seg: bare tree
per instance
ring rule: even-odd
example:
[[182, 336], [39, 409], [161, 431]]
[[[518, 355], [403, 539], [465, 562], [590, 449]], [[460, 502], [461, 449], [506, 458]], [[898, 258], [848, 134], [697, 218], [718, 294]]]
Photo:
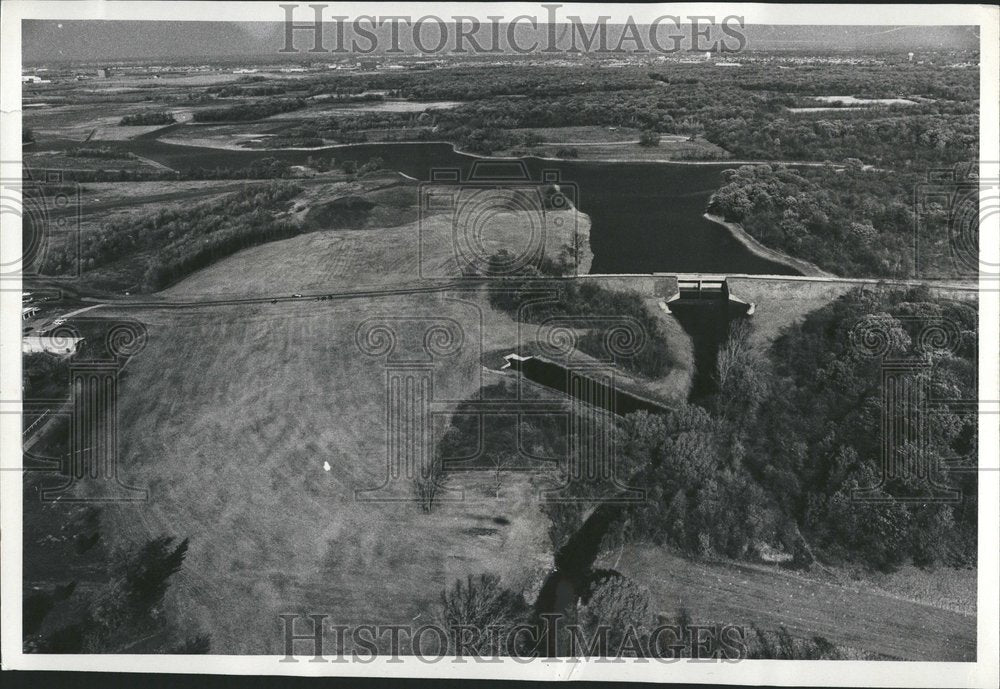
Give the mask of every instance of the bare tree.
[[504, 469], [511, 464], [512, 456], [506, 452], [497, 451], [490, 454], [490, 459], [494, 469], [495, 498], [499, 499], [502, 486]]
[[726, 341], [719, 349], [716, 368], [716, 378], [720, 390], [724, 390], [739, 368], [745, 365], [751, 353], [751, 348], [749, 343], [750, 325], [746, 319], [740, 318], [731, 323]]
[[420, 469], [420, 473], [414, 479], [413, 485], [418, 501], [423, 512], [428, 513], [432, 511], [436, 497], [446, 481], [447, 477], [440, 454], [435, 451], [430, 462]]
[[481, 655], [510, 655], [512, 651], [510, 630], [524, 621], [529, 608], [522, 596], [501, 585], [500, 578], [494, 574], [481, 574], [477, 576], [469, 575], [465, 581], [458, 578], [451, 587], [444, 590], [441, 595], [438, 619], [449, 633], [450, 651], [455, 652], [461, 639], [465, 648]]

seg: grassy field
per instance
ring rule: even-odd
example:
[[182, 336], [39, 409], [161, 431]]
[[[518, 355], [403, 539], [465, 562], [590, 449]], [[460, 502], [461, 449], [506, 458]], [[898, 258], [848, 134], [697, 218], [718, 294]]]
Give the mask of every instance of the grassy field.
[[[150, 503], [136, 507], [108, 507], [105, 515], [118, 539], [139, 540], [163, 532], [192, 538], [188, 560], [170, 592], [180, 617], [212, 631], [213, 649], [222, 652], [276, 652], [281, 637], [277, 615], [284, 612], [327, 612], [339, 623], [428, 620], [440, 590], [454, 578], [482, 571], [500, 572], [514, 588], [531, 586], [550, 564], [545, 518], [539, 511], [527, 477], [514, 477], [498, 502], [488, 482], [477, 486], [475, 476], [463, 477], [468, 493], [465, 500], [424, 515], [417, 506], [356, 502], [354, 490], [378, 485], [386, 470], [385, 359], [360, 354], [354, 336], [359, 323], [376, 315], [399, 324], [399, 358], [423, 351], [422, 324], [392, 320], [398, 318], [455, 318], [468, 330], [482, 317], [488, 326], [480, 334], [469, 330], [462, 351], [434, 366], [435, 399], [463, 399], [474, 395], [480, 386], [479, 346], [493, 349], [510, 340], [514, 325], [476, 300], [455, 301], [428, 296], [403, 297], [174, 311], [122, 312], [142, 319], [149, 329], [149, 347], [133, 361], [121, 392], [122, 427], [121, 452], [129, 479], [151, 489]], [[408, 485], [390, 494], [408, 496]]]
[[557, 157], [560, 149], [576, 149], [576, 160], [613, 160], [627, 162], [649, 162], [691, 159], [724, 159], [730, 156], [725, 150], [700, 138], [693, 140], [681, 135], [661, 134], [659, 146], [644, 147], [639, 145], [640, 130], [626, 127], [573, 126], [511, 130], [519, 134], [534, 134], [542, 139], [542, 143], [528, 148], [520, 147], [504, 152], [509, 155], [529, 154], [547, 157]]
[[[451, 483], [466, 490], [464, 500], [424, 514], [416, 504], [360, 503], [354, 490], [379, 484], [386, 472], [385, 359], [360, 353], [355, 334], [360, 323], [374, 317], [396, 327], [399, 360], [425, 355], [424, 319], [454, 319], [466, 336], [460, 351], [434, 364], [434, 399], [442, 400], [439, 427], [458, 401], [472, 399], [499, 374], [483, 368], [483, 353], [517, 349], [518, 324], [488, 306], [487, 294], [479, 289], [437, 295], [421, 294], [187, 308], [106, 307], [105, 317], [128, 316], [146, 323], [150, 345], [131, 362], [121, 389], [121, 450], [126, 480], [150, 489], [150, 502], [137, 506], [109, 506], [103, 514], [109, 549], [164, 533], [192, 539], [188, 558], [169, 593], [179, 624], [211, 632], [213, 651], [231, 653], [277, 652], [280, 641], [279, 613], [329, 612], [337, 623], [430, 621], [440, 590], [458, 576], [493, 571], [530, 601], [552, 563], [547, 517], [540, 512], [536, 491], [553, 477], [543, 473], [510, 473], [498, 498], [492, 473], [462, 472]], [[336, 224], [337, 214], [325, 206], [337, 198], [356, 196], [374, 205], [352, 220], [354, 229], [318, 229], [299, 237], [247, 249], [185, 279], [161, 295], [184, 299], [238, 292], [242, 296], [413, 284], [418, 266], [415, 188], [393, 175], [377, 175], [354, 182], [320, 182], [306, 189], [294, 207], [303, 221]], [[443, 275], [456, 275], [450, 215], [431, 217], [428, 265]], [[524, 220], [509, 211], [495, 216], [483, 238], [487, 246], [514, 245]], [[656, 393], [678, 400], [685, 396], [692, 371], [681, 366], [657, 385]], [[683, 360], [690, 360], [690, 344], [676, 323], [665, 324]], [[588, 220], [569, 209], [549, 214], [566, 228]], [[127, 198], [127, 191], [111, 186], [93, 191], [114, 199]], [[410, 497], [409, 484], [394, 488], [392, 495]], [[550, 236], [554, 249], [566, 236]]]
[[85, 170], [89, 171], [104, 170], [126, 170], [130, 172], [155, 172], [158, 168], [154, 165], [141, 159], [133, 157], [105, 158], [95, 158], [70, 156], [56, 152], [43, 152], [35, 153], [25, 152], [23, 159], [24, 164], [33, 171], [44, 170]]
[[[241, 296], [259, 296], [416, 284], [430, 278], [459, 278], [467, 262], [456, 255], [456, 241], [454, 233], [454, 214], [439, 212], [420, 220], [416, 208], [416, 185], [383, 175], [356, 182], [313, 187], [296, 200], [297, 208], [320, 209], [338, 198], [355, 197], [371, 203], [369, 210], [353, 211], [343, 220], [334, 211], [317, 213], [315, 222], [307, 209], [300, 212], [301, 219], [319, 225], [307, 234], [247, 249], [206, 268], [164, 292], [166, 297], [179, 298], [237, 293]], [[586, 245], [579, 270], [589, 271], [589, 218], [573, 209], [546, 212], [543, 232], [537, 212], [504, 211], [487, 218], [479, 229], [483, 234], [470, 233], [466, 240], [476, 256], [486, 256], [503, 247], [514, 253], [532, 247], [532, 232], [549, 257], [556, 257], [564, 244]], [[344, 223], [348, 226], [330, 230], [322, 228]]]
[[328, 103], [320, 101], [304, 109], [285, 113], [281, 113], [268, 118], [269, 121], [292, 120], [308, 118], [323, 118], [375, 112], [398, 113], [419, 113], [434, 109], [449, 109], [457, 107], [462, 103], [454, 101], [412, 101], [395, 99], [390, 100], [350, 103]]
[[187, 181], [159, 180], [161, 181], [95, 182], [82, 183], [80, 187], [83, 214], [101, 212], [106, 209], [106, 204], [117, 203], [124, 205], [136, 205], [140, 206], [155, 202], [168, 194], [187, 195], [191, 198], [210, 195], [240, 188], [247, 183], [242, 181], [220, 180], [203, 180]]
[[692, 561], [663, 549], [650, 546], [630, 546], [603, 563], [643, 583], [649, 588], [655, 611], [669, 617], [674, 617], [679, 609], [688, 609], [696, 622], [719, 622], [773, 629], [784, 625], [795, 637], [806, 638], [818, 635], [844, 648], [894, 659], [934, 661], [971, 661], [976, 655], [976, 616], [905, 599], [864, 585], [851, 586], [808, 579], [779, 569], [747, 566], [736, 563], [712, 563]]
[[[188, 558], [169, 594], [180, 623], [211, 631], [213, 651], [231, 653], [277, 652], [281, 636], [277, 615], [289, 612], [328, 612], [336, 623], [430, 621], [440, 590], [458, 576], [487, 571], [500, 574], [505, 583], [532, 600], [552, 561], [547, 519], [539, 509], [536, 491], [552, 478], [550, 474], [510, 473], [498, 499], [491, 472], [457, 474], [451, 483], [466, 490], [465, 499], [425, 514], [414, 504], [360, 503], [353, 491], [380, 483], [386, 470], [385, 359], [360, 353], [354, 334], [361, 322], [373, 317], [397, 327], [397, 360], [419, 358], [425, 351], [421, 319], [455, 319], [466, 336], [461, 351], [434, 364], [434, 395], [446, 415], [459, 400], [475, 399], [482, 385], [496, 382], [497, 374], [482, 368], [483, 354], [517, 348], [518, 325], [491, 307], [480, 290], [434, 295], [421, 294], [186, 309], [106, 307], [105, 317], [120, 315], [141, 319], [149, 330], [149, 346], [131, 362], [121, 389], [121, 452], [128, 481], [150, 488], [150, 502], [139, 506], [109, 506], [104, 514], [111, 543], [134, 542], [162, 533], [192, 538]], [[281, 279], [330, 285], [323, 261], [303, 263], [317, 248], [280, 246], [288, 241], [248, 250], [181, 282], [167, 296], [190, 295], [243, 274], [242, 284], [249, 292]], [[673, 372], [674, 398], [684, 397], [691, 370]], [[351, 261], [343, 285], [354, 284], [367, 269]], [[251, 264], [261, 268], [259, 277], [246, 272]], [[391, 494], [409, 496], [407, 484]], [[331, 232], [306, 235], [320, 241]], [[357, 230], [351, 236], [377, 231]]]
[[278, 124], [270, 121], [235, 124], [202, 124], [179, 127], [159, 138], [160, 141], [181, 145], [200, 146], [233, 150], [247, 150], [242, 144], [251, 141], [259, 141], [264, 146], [268, 138], [278, 131], [287, 127], [288, 123]]
[[[79, 140], [115, 140], [148, 132], [161, 127], [119, 126], [121, 119], [126, 115], [151, 111], [170, 111], [179, 122], [189, 120], [194, 110], [207, 107], [203, 105], [176, 105], [172, 102], [148, 102], [144, 100], [132, 102], [136, 97], [123, 94], [106, 94], [112, 102], [104, 102], [104, 97], [98, 98], [93, 94], [82, 94], [77, 91], [60, 89], [60, 97], [69, 98], [69, 103], [54, 102], [44, 107], [34, 107], [26, 109], [23, 121], [24, 126], [43, 136]], [[82, 97], [92, 102], [72, 102]]]
[[754, 346], [766, 349], [788, 328], [799, 322], [809, 313], [824, 306], [852, 288], [852, 284], [832, 282], [816, 282], [743, 279], [729, 279], [729, 288], [732, 295], [757, 306], [752, 321], [751, 340]]

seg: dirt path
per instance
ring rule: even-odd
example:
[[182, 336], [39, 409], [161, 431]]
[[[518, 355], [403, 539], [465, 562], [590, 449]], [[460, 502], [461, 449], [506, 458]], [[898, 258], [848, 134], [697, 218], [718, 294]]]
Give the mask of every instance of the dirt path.
[[764, 570], [736, 565], [692, 562], [661, 548], [649, 546], [629, 546], [618, 562], [618, 570], [649, 587], [655, 611], [672, 617], [682, 608], [689, 610], [696, 622], [722, 622], [773, 629], [783, 625], [796, 637], [807, 638], [818, 634], [838, 646], [872, 652], [907, 660], [942, 661], [972, 661], [976, 654], [977, 617], [907, 600], [875, 591], [858, 590], [830, 583], [809, 580], [777, 569]]

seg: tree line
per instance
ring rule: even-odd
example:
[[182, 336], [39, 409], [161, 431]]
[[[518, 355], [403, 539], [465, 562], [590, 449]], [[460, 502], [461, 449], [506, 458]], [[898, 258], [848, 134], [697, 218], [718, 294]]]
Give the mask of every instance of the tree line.
[[108, 224], [83, 236], [81, 255], [86, 271], [126, 258], [131, 261], [144, 260], [146, 264], [142, 282], [143, 289], [157, 290], [193, 271], [246, 247], [295, 235], [301, 231], [300, 224], [276, 217], [289, 208], [291, 201], [302, 189], [288, 182], [272, 182], [265, 184], [255, 184], [215, 201], [188, 208], [165, 209], [135, 219], [131, 218]]
[[247, 121], [262, 119], [273, 115], [296, 110], [306, 107], [306, 101], [300, 97], [290, 99], [271, 99], [254, 102], [242, 103], [226, 107], [202, 109], [194, 112], [193, 118], [195, 122], [214, 122]]
[[151, 125], [165, 125], [174, 123], [176, 121], [174, 116], [169, 112], [144, 112], [125, 115], [120, 122], [120, 126]]

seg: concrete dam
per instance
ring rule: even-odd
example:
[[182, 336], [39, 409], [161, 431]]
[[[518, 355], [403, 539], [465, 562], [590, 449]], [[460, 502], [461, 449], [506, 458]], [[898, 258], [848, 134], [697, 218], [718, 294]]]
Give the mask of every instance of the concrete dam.
[[[719, 347], [728, 335], [731, 320], [752, 315], [756, 305], [731, 294], [726, 276], [685, 275], [674, 277], [657, 276], [653, 288], [660, 294], [670, 294], [658, 302], [659, 308], [679, 321], [694, 341], [696, 353], [696, 374], [691, 395], [695, 399], [712, 391], [712, 376]], [[660, 415], [671, 408], [663, 402], [622, 389], [614, 384], [613, 375], [608, 369], [575, 369], [537, 355], [527, 356], [512, 353], [505, 356], [502, 370], [515, 370], [529, 380], [560, 392], [584, 403], [622, 416], [639, 410]]]

